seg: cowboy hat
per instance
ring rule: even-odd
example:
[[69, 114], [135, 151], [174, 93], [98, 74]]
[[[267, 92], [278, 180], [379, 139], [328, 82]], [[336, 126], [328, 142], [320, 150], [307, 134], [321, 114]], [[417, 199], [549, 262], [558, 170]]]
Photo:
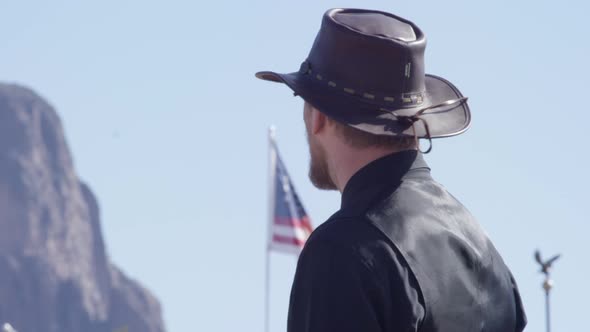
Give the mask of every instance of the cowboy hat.
[[256, 77], [265, 80], [283, 83], [324, 114], [342, 123], [376, 135], [407, 136], [426, 138], [448, 137], [463, 133], [469, 126], [471, 118], [467, 100], [453, 84], [443, 78], [425, 73], [424, 67], [425, 35], [414, 23], [392, 14], [380, 11], [357, 9], [330, 9], [324, 14], [321, 26], [307, 59], [301, 65], [299, 71], [284, 74], [268, 71], [256, 72]]

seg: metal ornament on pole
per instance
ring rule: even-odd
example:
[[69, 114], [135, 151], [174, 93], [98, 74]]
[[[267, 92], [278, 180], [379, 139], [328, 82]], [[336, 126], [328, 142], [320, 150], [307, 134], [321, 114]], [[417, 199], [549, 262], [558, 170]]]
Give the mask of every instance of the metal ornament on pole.
[[550, 277], [550, 272], [552, 265], [555, 261], [562, 256], [558, 254], [547, 260], [543, 261], [539, 250], [536, 250], [534, 256], [537, 262], [541, 267], [540, 273], [544, 273], [545, 279], [542, 286], [545, 292], [546, 312], [546, 331], [549, 332], [551, 331], [550, 318], [550, 291], [554, 284]]

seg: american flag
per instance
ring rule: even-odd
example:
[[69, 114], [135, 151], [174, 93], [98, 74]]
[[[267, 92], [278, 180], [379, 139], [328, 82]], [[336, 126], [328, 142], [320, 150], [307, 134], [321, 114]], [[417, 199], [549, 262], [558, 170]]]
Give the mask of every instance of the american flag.
[[271, 218], [269, 228], [269, 249], [285, 252], [299, 254], [309, 236], [313, 229], [309, 218], [297, 194], [283, 162], [280, 157], [276, 144], [271, 135], [270, 153], [271, 169], [271, 209], [270, 214]]

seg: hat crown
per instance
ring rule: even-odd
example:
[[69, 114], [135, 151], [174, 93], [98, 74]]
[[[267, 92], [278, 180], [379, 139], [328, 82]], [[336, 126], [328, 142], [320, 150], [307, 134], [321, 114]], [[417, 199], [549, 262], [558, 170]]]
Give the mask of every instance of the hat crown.
[[335, 11], [331, 16], [337, 22], [367, 35], [374, 35], [408, 42], [416, 40], [416, 35], [411, 25], [380, 13], [370, 12]]
[[470, 110], [463, 95], [452, 83], [443, 78], [425, 73], [424, 58], [426, 39], [421, 30], [412, 22], [385, 12], [357, 9], [331, 9], [324, 14], [321, 26], [307, 59], [302, 64], [298, 72], [283, 74], [270, 71], [263, 71], [256, 73], [257, 78], [286, 84], [297, 95], [331, 118], [344, 124], [375, 135], [401, 136], [427, 139], [457, 135], [468, 129], [471, 119]]
[[320, 30], [317, 35], [307, 60], [308, 66], [314, 73], [340, 86], [362, 94], [397, 95], [421, 93], [425, 91], [424, 78], [424, 55], [426, 40], [421, 30], [412, 22], [388, 13], [377, 11], [357, 9], [330, 9], [324, 15]]

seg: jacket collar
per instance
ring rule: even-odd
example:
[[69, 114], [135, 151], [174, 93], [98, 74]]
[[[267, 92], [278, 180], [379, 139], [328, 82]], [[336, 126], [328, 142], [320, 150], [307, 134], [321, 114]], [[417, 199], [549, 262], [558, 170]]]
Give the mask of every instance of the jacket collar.
[[346, 185], [343, 191], [341, 201], [341, 210], [366, 210], [379, 196], [383, 195], [385, 191], [391, 192], [397, 188], [406, 174], [420, 169], [430, 171], [429, 167], [424, 160], [422, 154], [414, 150], [407, 150], [388, 155], [375, 160], [363, 167], [352, 176]]

